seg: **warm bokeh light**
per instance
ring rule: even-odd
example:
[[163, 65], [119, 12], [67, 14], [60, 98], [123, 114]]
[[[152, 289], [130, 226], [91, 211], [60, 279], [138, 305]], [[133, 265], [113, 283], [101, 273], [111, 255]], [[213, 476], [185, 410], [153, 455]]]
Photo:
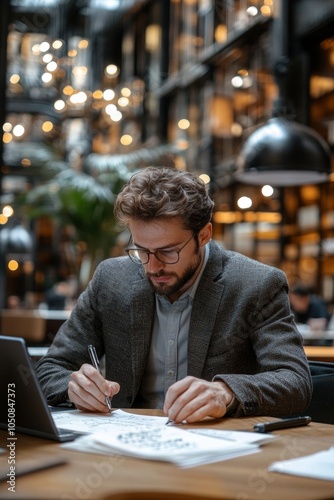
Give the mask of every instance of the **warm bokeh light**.
[[235, 137], [239, 137], [241, 136], [243, 131], [243, 127], [238, 123], [234, 122], [231, 126], [231, 134]]
[[215, 36], [215, 41], [219, 43], [226, 43], [227, 37], [227, 26], [224, 24], [218, 24], [215, 30], [214, 38]]
[[121, 89], [121, 92], [122, 96], [126, 97], [130, 97], [131, 93], [131, 90], [129, 88], [125, 87]]
[[31, 160], [27, 158], [23, 158], [21, 161], [21, 165], [24, 167], [28, 167], [31, 166]]
[[149, 52], [153, 52], [151, 53], [157, 52], [161, 45], [161, 26], [158, 24], [151, 24], [146, 27], [145, 38], [145, 49]]
[[63, 89], [63, 94], [69, 96], [73, 94], [74, 90], [72, 86], [70, 85], [66, 85]]
[[117, 112], [117, 108], [116, 105], [112, 104], [108, 104], [105, 108], [105, 112], [109, 115], [111, 115], [116, 112]]
[[103, 92], [100, 90], [95, 90], [93, 93], [93, 98], [96, 99], [102, 99], [103, 97]]
[[50, 121], [46, 121], [42, 124], [42, 128], [41, 126], [43, 132], [50, 132], [53, 128], [53, 123]]
[[25, 129], [23, 125], [19, 124], [13, 128], [13, 135], [16, 137], [22, 137], [24, 135], [25, 131]]
[[121, 120], [123, 116], [121, 112], [117, 110], [109, 114], [111, 120], [115, 122], [117, 122]]
[[126, 97], [120, 97], [118, 100], [118, 105], [122, 107], [126, 107], [129, 103], [129, 99]]
[[0, 214], [0, 225], [3, 225], [7, 223], [8, 219], [7, 217], [2, 214]]
[[48, 63], [46, 69], [50, 72], [55, 72], [58, 67], [57, 63], [54, 61], [52, 61]]
[[3, 124], [3, 128], [2, 126], [4, 132], [11, 132], [12, 130], [12, 124], [8, 122], [7, 122]]
[[122, 145], [126, 145], [126, 146], [131, 144], [133, 141], [133, 140], [132, 136], [128, 134], [123, 134], [125, 135], [121, 136], [120, 141]]
[[264, 185], [262, 188], [261, 193], [262, 191], [263, 196], [268, 197], [272, 196], [272, 195], [274, 191], [273, 187], [269, 185]]
[[31, 49], [34, 55], [39, 55], [41, 51], [40, 50], [40, 45], [38, 44], [34, 44], [36, 45], [33, 45]]
[[73, 75], [77, 77], [83, 77], [87, 74], [88, 70], [89, 69], [85, 66], [75, 66], [72, 70]]
[[178, 149], [182, 150], [186, 150], [189, 146], [189, 141], [184, 138], [179, 138], [178, 140], [177, 138], [176, 144], [178, 148]]
[[53, 57], [51, 53], [46, 53], [48, 54], [44, 54], [43, 58], [42, 56], [42, 61], [47, 64], [48, 63], [50, 63], [52, 61]]
[[20, 75], [16, 74], [13, 74], [10, 78], [10, 83], [15, 84], [17, 84], [20, 80]]
[[58, 100], [54, 103], [54, 107], [57, 111], [61, 111], [64, 110], [65, 106], [66, 106], [64, 101], [62, 100]]
[[178, 123], [178, 126], [181, 130], [185, 130], [189, 128], [190, 124], [190, 123], [188, 119], [180, 119]]
[[11, 205], [8, 205], [4, 206], [4, 207], [2, 211], [3, 215], [8, 218], [9, 217], [13, 215], [14, 214], [14, 210]]
[[72, 49], [68, 51], [68, 56], [73, 58], [74, 57], [78, 56], [77, 55], [77, 50], [73, 49]]
[[74, 94], [70, 96], [70, 102], [73, 104], [82, 104], [86, 102], [87, 100], [87, 95], [85, 92], [81, 91], [79, 92]]
[[238, 207], [241, 209], [246, 209], [251, 207], [252, 205], [252, 201], [249, 197], [245, 196], [241, 196], [237, 202]]
[[278, 212], [260, 212], [248, 211], [244, 213], [239, 212], [227, 211], [218, 211], [214, 213], [213, 219], [216, 223], [223, 224], [233, 224], [242, 222], [244, 219], [244, 222], [252, 223], [256, 222], [260, 223], [279, 224], [282, 218], [281, 214]]
[[52, 80], [52, 74], [47, 72], [45, 72], [42, 76], [41, 78], [44, 83], [50, 83]]
[[258, 14], [258, 10], [256, 6], [254, 5], [249, 6], [246, 10], [247, 14], [252, 17], [256, 16]]
[[103, 93], [103, 98], [107, 101], [108, 101], [112, 100], [115, 96], [115, 92], [111, 89], [106, 89]]
[[206, 184], [208, 184], [211, 180], [209, 175], [205, 174], [201, 174], [200, 176], [199, 174], [199, 178], [203, 180], [202, 181]]
[[105, 72], [108, 76], [117, 76], [119, 73], [119, 69], [116, 65], [112, 64], [111, 64], [106, 67]]
[[89, 41], [86, 39], [82, 39], [78, 44], [78, 48], [82, 49], [86, 49], [89, 45]]
[[18, 269], [19, 265], [17, 261], [13, 259], [8, 262], [8, 269], [11, 271], [16, 271]]
[[46, 52], [50, 49], [50, 45], [49, 43], [45, 41], [40, 44], [39, 49], [42, 52]]
[[272, 10], [269, 5], [265, 5], [263, 6], [262, 6], [260, 10], [262, 15], [266, 17], [270, 17], [272, 14]]
[[13, 138], [12, 134], [7, 132], [6, 131], [3, 135], [3, 142], [7, 144], [11, 142]]
[[25, 274], [30, 274], [32, 273], [34, 269], [34, 265], [32, 261], [28, 260], [23, 263], [23, 270]]
[[241, 222], [242, 218], [242, 214], [239, 212], [235, 212], [227, 211], [225, 212], [221, 211], [217, 211], [216, 213], [215, 211], [213, 218], [216, 223], [225, 224], [231, 224], [239, 222]]
[[61, 48], [63, 44], [64, 43], [60, 40], [55, 40], [52, 45], [53, 48], [56, 49], [56, 50]]
[[266, 222], [272, 224], [278, 224], [281, 222], [282, 218], [281, 214], [278, 212], [261, 212], [247, 211], [244, 215], [244, 221], [247, 222], [251, 223], [256, 222]]

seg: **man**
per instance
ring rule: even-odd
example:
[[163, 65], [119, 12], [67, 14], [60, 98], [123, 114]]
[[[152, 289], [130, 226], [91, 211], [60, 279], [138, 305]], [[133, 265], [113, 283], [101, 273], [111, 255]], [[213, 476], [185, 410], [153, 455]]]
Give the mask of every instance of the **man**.
[[314, 320], [323, 320], [323, 329], [325, 329], [328, 321], [329, 315], [326, 304], [323, 299], [313, 294], [312, 293], [310, 288], [301, 284], [297, 284], [291, 289], [290, 296], [290, 302], [292, 311], [295, 317], [295, 323], [308, 324]]
[[[309, 331], [313, 332], [317, 332], [319, 337], [326, 330], [329, 322], [329, 313], [325, 301], [320, 297], [313, 294], [311, 289], [305, 285], [301, 284], [297, 284], [290, 290], [290, 304], [297, 327], [302, 334]], [[304, 345], [332, 345], [332, 339], [320, 339], [322, 338], [308, 340], [305, 335]]]
[[[119, 220], [129, 229], [131, 236], [127, 250], [128, 256], [108, 259], [100, 264], [87, 288], [80, 296], [69, 319], [61, 328], [47, 354], [38, 364], [37, 372], [49, 403], [56, 406], [69, 400], [77, 409], [107, 412], [106, 397], [110, 397], [114, 407], [162, 408], [171, 420], [177, 423], [198, 421], [206, 417], [257, 415], [282, 416], [302, 411], [309, 402], [311, 394], [310, 375], [301, 340], [290, 310], [286, 278], [283, 272], [222, 248], [211, 240], [213, 204], [202, 181], [194, 175], [174, 169], [148, 167], [134, 175], [116, 199], [115, 212]], [[94, 344], [99, 357], [105, 355], [106, 379], [90, 365], [88, 344]]]

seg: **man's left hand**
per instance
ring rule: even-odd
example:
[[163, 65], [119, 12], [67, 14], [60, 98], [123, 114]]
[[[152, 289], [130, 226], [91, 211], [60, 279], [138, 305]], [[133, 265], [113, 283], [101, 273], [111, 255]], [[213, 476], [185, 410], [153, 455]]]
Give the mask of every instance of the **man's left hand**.
[[188, 376], [183, 379], [175, 383], [168, 389], [165, 400], [163, 411], [168, 415], [169, 419], [175, 423], [180, 423], [183, 421], [190, 423], [201, 420], [206, 417], [220, 418], [225, 415], [227, 406], [232, 400], [233, 394], [230, 388], [222, 381], [208, 381], [191, 376]]

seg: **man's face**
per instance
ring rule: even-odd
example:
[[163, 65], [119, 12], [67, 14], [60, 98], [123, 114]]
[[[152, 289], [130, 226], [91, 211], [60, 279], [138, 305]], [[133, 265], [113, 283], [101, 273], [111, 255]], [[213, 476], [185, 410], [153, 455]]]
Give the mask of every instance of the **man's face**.
[[197, 235], [193, 236], [191, 231], [184, 228], [182, 222], [178, 217], [170, 220], [161, 220], [153, 222], [133, 221], [128, 224], [132, 235], [132, 245], [140, 249], [145, 249], [151, 252], [159, 250], [180, 250], [178, 263], [172, 264], [167, 264], [158, 260], [155, 255], [150, 254], [148, 263], [143, 265], [147, 277], [155, 293], [168, 296], [172, 302], [181, 296], [194, 282], [200, 270], [203, 260], [204, 250], [204, 246], [211, 237], [211, 223], [207, 224]]
[[310, 296], [299, 295], [297, 294], [291, 293], [290, 296], [290, 302], [293, 309], [297, 312], [302, 313], [306, 312], [309, 306], [310, 298]]

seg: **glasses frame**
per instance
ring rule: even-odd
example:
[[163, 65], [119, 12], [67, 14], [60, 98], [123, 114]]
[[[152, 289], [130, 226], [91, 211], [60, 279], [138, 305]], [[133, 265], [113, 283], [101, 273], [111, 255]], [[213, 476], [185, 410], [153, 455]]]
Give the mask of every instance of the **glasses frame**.
[[[145, 248], [140, 248], [128, 246], [125, 249], [125, 251], [132, 262], [142, 265], [146, 265], [149, 261], [150, 255], [154, 255], [157, 260], [162, 263], [169, 265], [173, 265], [179, 262], [180, 257], [180, 253], [191, 240], [195, 238], [196, 234], [192, 234], [192, 235], [184, 244], [179, 250], [172, 250], [169, 252], [177, 254], [177, 259], [172, 262], [166, 262], [160, 259], [157, 254], [162, 251], [164, 251], [163, 248], [152, 252]], [[147, 260], [143, 262], [143, 261], [134, 257], [130, 255], [129, 251], [139, 251], [145, 253], [147, 256]], [[128, 245], [132, 239], [132, 235], [129, 240]], [[164, 250], [167, 251], [169, 250]]]

